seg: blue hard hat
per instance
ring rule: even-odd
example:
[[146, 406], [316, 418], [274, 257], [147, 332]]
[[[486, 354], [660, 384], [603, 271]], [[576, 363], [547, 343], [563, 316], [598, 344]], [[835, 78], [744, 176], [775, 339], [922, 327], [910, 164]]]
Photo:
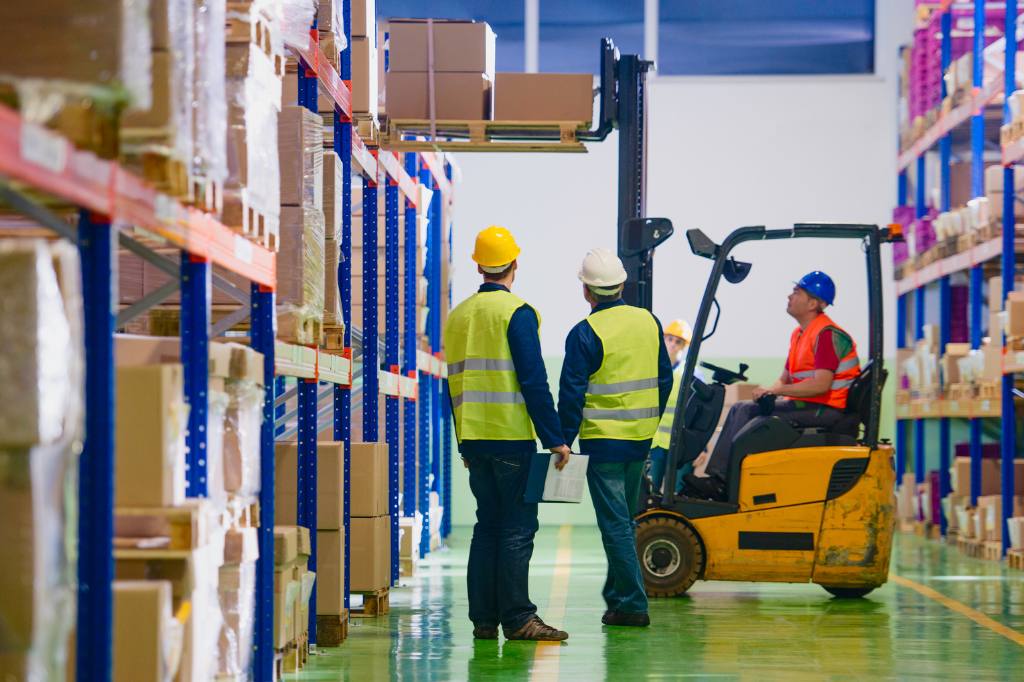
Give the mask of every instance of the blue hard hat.
[[826, 273], [817, 270], [809, 273], [802, 277], [795, 285], [804, 290], [811, 295], [822, 300], [828, 305], [832, 305], [834, 302], [836, 290], [834, 282]]

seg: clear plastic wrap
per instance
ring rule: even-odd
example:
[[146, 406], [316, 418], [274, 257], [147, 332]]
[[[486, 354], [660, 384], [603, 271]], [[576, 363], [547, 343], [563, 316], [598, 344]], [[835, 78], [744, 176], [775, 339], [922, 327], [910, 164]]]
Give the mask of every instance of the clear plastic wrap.
[[338, 327], [344, 329], [346, 322], [343, 316], [340, 299], [340, 293], [338, 283], [338, 269], [340, 261], [340, 243], [332, 239], [325, 239], [324, 244], [325, 263], [324, 272], [324, 297], [323, 322], [325, 326]]
[[290, 206], [299, 206], [323, 209], [324, 170], [323, 153], [323, 122], [321, 116], [301, 106], [287, 106], [282, 108], [278, 121], [278, 153], [280, 168], [280, 204]]
[[208, 393], [207, 416], [207, 447], [206, 452], [207, 474], [207, 497], [216, 509], [221, 510], [225, 509], [227, 504], [227, 493], [225, 485], [224, 451], [225, 421], [229, 404], [229, 397], [225, 392], [212, 390]]
[[219, 600], [223, 618], [223, 623], [218, 644], [218, 675], [248, 675], [252, 658], [252, 641], [254, 628], [256, 567], [255, 560], [238, 564], [226, 565], [220, 568]]
[[37, 123], [44, 123], [66, 102], [81, 98], [106, 98], [143, 109], [149, 109], [151, 88], [151, 43], [149, 0], [54, 0], [45, 3], [17, 2], [0, 2], [0, 24], [5, 30], [4, 58], [0, 62], [0, 81], [16, 85], [23, 117]]
[[185, 631], [184, 653], [177, 679], [183, 682], [204, 682], [215, 678], [218, 666], [218, 641], [223, 621], [219, 597], [219, 571], [223, 562], [224, 540], [224, 528], [215, 528], [214, 539], [204, 547], [194, 550], [192, 554], [192, 570], [193, 588], [191, 594], [191, 613]]
[[223, 453], [225, 490], [229, 493], [245, 497], [258, 495], [260, 488], [260, 444], [263, 409], [264, 391], [251, 382], [230, 380], [227, 384], [229, 401], [224, 421], [224, 440]]
[[318, 0], [317, 23], [322, 37], [324, 33], [331, 33], [334, 41], [334, 46], [339, 52], [344, 50], [347, 46], [345, 31], [343, 9], [343, 0]]
[[195, 150], [192, 169], [205, 179], [223, 183], [227, 176], [227, 104], [225, 88], [225, 52], [224, 29], [226, 18], [226, 0], [195, 0], [195, 37], [196, 59], [194, 95], [196, 103], [194, 120]]
[[307, 335], [314, 326], [313, 322], [322, 323], [324, 307], [324, 270], [325, 266], [324, 247], [324, 220], [322, 211], [316, 208], [282, 207], [281, 218], [281, 244], [278, 256], [278, 299], [277, 312], [281, 333], [285, 336], [291, 335], [296, 343], [319, 343]]
[[194, 139], [194, 93], [196, 61], [194, 0], [151, 0], [151, 12], [153, 32], [152, 71], [152, 100], [150, 109], [125, 114], [121, 122], [122, 153], [130, 155], [155, 154], [175, 160], [187, 165], [192, 162]]
[[277, 0], [272, 3], [277, 12], [276, 23], [279, 28], [278, 34], [285, 45], [298, 48], [308, 48], [310, 38], [309, 29], [312, 25], [318, 9], [316, 0]]

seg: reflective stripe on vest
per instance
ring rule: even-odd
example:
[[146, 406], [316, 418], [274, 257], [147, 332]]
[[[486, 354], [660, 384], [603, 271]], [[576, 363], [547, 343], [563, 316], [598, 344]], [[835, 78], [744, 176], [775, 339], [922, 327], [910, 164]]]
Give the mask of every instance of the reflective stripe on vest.
[[498, 290], [478, 293], [465, 300], [450, 313], [444, 332], [444, 345], [448, 363], [448, 383], [456, 432], [460, 440], [534, 440], [535, 434], [521, 391], [508, 343], [508, 326], [515, 311], [526, 304], [523, 300], [507, 291]]
[[661, 448], [666, 450], [670, 447], [671, 434], [684, 366], [682, 362], [673, 373], [673, 386], [664, 412], [659, 423], [657, 432], [652, 442], [652, 448]]
[[[823, 331], [830, 328], [849, 336], [825, 314], [820, 314], [803, 331], [799, 327], [792, 333], [788, 360], [789, 374], [795, 384], [814, 377], [814, 355], [818, 338]], [[851, 337], [851, 349], [840, 361], [834, 374], [832, 382], [828, 390], [817, 396], [800, 398], [801, 401], [826, 405], [839, 409], [845, 409], [849, 388], [860, 372], [856, 346]]]
[[586, 393], [580, 435], [581, 439], [602, 438], [624, 440], [646, 440], [652, 438], [657, 430], [659, 419], [658, 361], [661, 339], [655, 319], [647, 310], [627, 305], [619, 305], [591, 314], [586, 320], [602, 343], [603, 359], [601, 367], [590, 377]]

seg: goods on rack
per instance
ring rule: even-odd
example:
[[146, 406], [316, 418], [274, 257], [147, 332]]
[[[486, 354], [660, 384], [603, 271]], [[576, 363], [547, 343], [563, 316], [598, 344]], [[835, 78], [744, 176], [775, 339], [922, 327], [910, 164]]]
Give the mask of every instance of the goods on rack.
[[388, 479], [388, 448], [386, 443], [361, 443], [353, 442], [351, 446], [350, 500], [351, 528], [351, 565], [350, 585], [353, 592], [372, 592], [387, 588], [390, 584], [391, 550], [391, 523], [389, 514]]
[[113, 617], [114, 627], [113, 646], [114, 654], [112, 679], [118, 682], [165, 682], [176, 677], [181, 660], [185, 628], [172, 609], [172, 584], [165, 580], [120, 580], [113, 583]]
[[[319, 0], [317, 14], [317, 24], [319, 43], [325, 55], [334, 69], [340, 71], [339, 64], [339, 53], [346, 48], [348, 44], [345, 35], [343, 4], [343, 0]], [[354, 2], [353, 5], [359, 4]]]
[[71, 245], [37, 240], [0, 241], [0, 286], [6, 295], [5, 324], [0, 327], [0, 343], [5, 350], [0, 366], [0, 395], [6, 407], [0, 414], [0, 509], [4, 509], [4, 520], [0, 527], [0, 541], [6, 553], [4, 570], [0, 571], [0, 619], [5, 625], [0, 631], [0, 677], [14, 679], [61, 679], [68, 653], [68, 635], [75, 620], [75, 554], [78, 456], [83, 435], [83, 376], [84, 358], [78, 253]]
[[274, 526], [274, 616], [273, 639], [275, 649], [284, 657], [284, 672], [293, 672], [299, 669], [304, 661], [308, 642], [308, 610], [316, 575], [307, 569], [311, 550], [310, 529], [299, 526]]
[[559, 73], [555, 74], [498, 72], [495, 76], [494, 87], [494, 119], [501, 121], [578, 121], [581, 128], [588, 128], [593, 118], [594, 79], [592, 74], [575, 74]]
[[228, 529], [225, 538], [224, 564], [220, 567], [218, 589], [219, 604], [223, 615], [223, 624], [218, 641], [218, 676], [232, 676], [245, 675], [250, 671], [255, 612], [256, 561], [259, 557], [257, 527], [241, 527], [236, 525]]

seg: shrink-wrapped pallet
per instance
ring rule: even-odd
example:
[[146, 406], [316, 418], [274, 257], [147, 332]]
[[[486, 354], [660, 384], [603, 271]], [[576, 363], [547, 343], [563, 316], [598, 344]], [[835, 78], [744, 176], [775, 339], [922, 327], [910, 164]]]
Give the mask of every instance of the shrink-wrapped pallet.
[[282, 206], [281, 221], [281, 247], [278, 257], [278, 303], [277, 308], [279, 337], [300, 344], [318, 344], [323, 321], [324, 301], [324, 220], [322, 211], [317, 208]]
[[323, 208], [323, 145], [322, 120], [320, 116], [301, 106], [284, 106], [278, 120], [278, 154], [281, 180], [280, 201], [282, 206], [300, 206], [319, 209]]
[[248, 672], [251, 662], [255, 612], [256, 560], [258, 556], [257, 528], [228, 529], [225, 546], [225, 564], [220, 568], [218, 592], [223, 621], [218, 643], [218, 672], [220, 676], [244, 675]]
[[227, 175], [227, 141], [226, 58], [224, 32], [226, 17], [225, 0], [193, 0], [195, 8], [195, 47], [194, 94], [195, 98], [194, 117], [195, 150], [192, 167], [193, 172], [207, 180], [219, 183], [224, 181]]
[[257, 496], [260, 489], [260, 446], [264, 393], [263, 388], [248, 380], [228, 380], [227, 385], [228, 403], [224, 423], [223, 459], [224, 465], [224, 487], [228, 493], [243, 497]]

